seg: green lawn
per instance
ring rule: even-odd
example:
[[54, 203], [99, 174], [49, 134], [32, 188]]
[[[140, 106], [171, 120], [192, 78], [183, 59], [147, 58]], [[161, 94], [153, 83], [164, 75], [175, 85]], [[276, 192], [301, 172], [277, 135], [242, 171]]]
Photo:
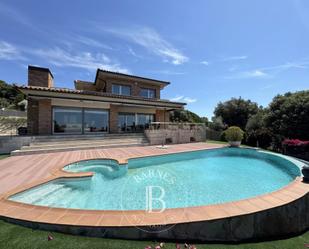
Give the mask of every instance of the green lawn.
[[[42, 249], [55, 248], [59, 249], [63, 248], [68, 249], [77, 249], [81, 248], [94, 249], [98, 248], [103, 249], [103, 248], [112, 249], [144, 249], [146, 245], [150, 245], [154, 247], [158, 243], [143, 241], [134, 241], [118, 240], [95, 238], [67, 235], [59, 233], [52, 233], [38, 230], [34, 230], [20, 226], [0, 221], [0, 248], [7, 249], [17, 249], [21, 248]], [[207, 244], [196, 244], [197, 249], [251, 249], [305, 249], [304, 243], [309, 243], [309, 231], [303, 235], [288, 239], [270, 242], [242, 244], [238, 245]], [[170, 249], [175, 248], [175, 243], [166, 243], [164, 249]], [[50, 241], [46, 239], [50, 233], [54, 239]]]
[[206, 140], [206, 143], [217, 144], [226, 144], [227, 146], [228, 142], [224, 141], [209, 140]]
[[6, 158], [10, 156], [9, 154], [0, 154], [0, 160]]

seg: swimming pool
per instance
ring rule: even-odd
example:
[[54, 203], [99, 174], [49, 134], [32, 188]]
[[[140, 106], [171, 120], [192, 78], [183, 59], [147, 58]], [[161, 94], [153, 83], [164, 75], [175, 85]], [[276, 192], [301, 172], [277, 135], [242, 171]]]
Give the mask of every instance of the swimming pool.
[[94, 172], [93, 176], [80, 179], [57, 179], [11, 196], [9, 200], [43, 206], [93, 210], [148, 210], [150, 204], [153, 209], [172, 208], [181, 208], [223, 203], [245, 199], [272, 192], [284, 187], [300, 175], [300, 170], [295, 164], [288, 160], [279, 156], [251, 149], [231, 148], [222, 148], [149, 157], [130, 159], [126, 165], [119, 165], [116, 161], [103, 159], [83, 161], [67, 165], [64, 170], [72, 172]]

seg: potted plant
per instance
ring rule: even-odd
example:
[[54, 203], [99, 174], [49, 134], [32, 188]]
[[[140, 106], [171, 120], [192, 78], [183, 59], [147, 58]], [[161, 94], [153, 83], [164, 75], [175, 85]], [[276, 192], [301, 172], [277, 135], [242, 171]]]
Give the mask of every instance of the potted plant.
[[241, 139], [242, 140], [244, 135], [244, 131], [240, 128], [236, 126], [231, 126], [224, 132], [225, 134], [225, 139], [229, 142], [230, 146], [235, 147], [239, 147], [241, 143]]
[[309, 165], [305, 165], [306, 166], [303, 166], [302, 171], [303, 177], [304, 175], [303, 180], [304, 182], [309, 183]]

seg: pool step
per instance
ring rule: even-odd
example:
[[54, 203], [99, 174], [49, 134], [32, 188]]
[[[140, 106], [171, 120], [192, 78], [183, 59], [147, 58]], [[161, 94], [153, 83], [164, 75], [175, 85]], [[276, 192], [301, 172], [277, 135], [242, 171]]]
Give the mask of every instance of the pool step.
[[133, 146], [143, 146], [148, 145], [148, 141], [144, 135], [145, 134], [138, 134], [122, 135], [123, 134], [116, 136], [116, 135], [100, 137], [100, 139], [97, 137], [88, 137], [88, 139], [84, 138], [76, 137], [74, 141], [71, 136], [67, 141], [64, 136], [58, 139], [54, 138], [50, 138], [48, 141], [47, 138], [43, 138], [43, 141], [37, 139], [32, 143], [28, 146], [24, 146], [19, 150], [12, 151], [10, 155], [23, 155], [44, 153], [48, 153], [66, 151], [80, 150], [106, 148], [126, 147]]

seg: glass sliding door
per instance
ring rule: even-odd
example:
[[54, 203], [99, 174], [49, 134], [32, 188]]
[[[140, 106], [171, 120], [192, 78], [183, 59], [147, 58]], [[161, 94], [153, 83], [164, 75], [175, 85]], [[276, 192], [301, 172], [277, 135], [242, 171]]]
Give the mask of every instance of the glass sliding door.
[[108, 111], [102, 110], [97, 110], [85, 109], [84, 112], [84, 131], [85, 133], [100, 132], [108, 132], [109, 128], [109, 115]]
[[143, 131], [148, 128], [149, 128], [150, 123], [153, 122], [154, 122], [154, 114], [137, 114], [137, 130], [139, 131]]
[[53, 131], [56, 135], [58, 133], [69, 134], [82, 134], [82, 109], [68, 108], [64, 108], [57, 107], [53, 108]]
[[118, 116], [118, 127], [121, 132], [132, 132], [136, 131], [135, 113], [119, 113]]
[[124, 132], [142, 132], [149, 127], [149, 123], [154, 122], [154, 114], [150, 114], [132, 113], [119, 113], [118, 116], [118, 125], [119, 131]]

